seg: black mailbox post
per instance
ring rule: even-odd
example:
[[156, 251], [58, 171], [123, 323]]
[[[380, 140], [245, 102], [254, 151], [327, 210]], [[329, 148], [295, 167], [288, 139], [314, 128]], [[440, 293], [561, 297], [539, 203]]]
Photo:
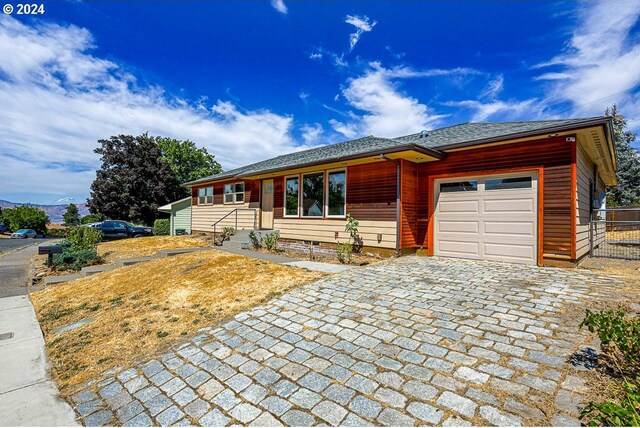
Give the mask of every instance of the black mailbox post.
[[38, 249], [38, 254], [41, 255], [48, 255], [47, 266], [51, 267], [53, 262], [53, 255], [55, 254], [59, 254], [63, 252], [63, 249], [61, 245], [46, 245], [44, 246], [39, 246]]

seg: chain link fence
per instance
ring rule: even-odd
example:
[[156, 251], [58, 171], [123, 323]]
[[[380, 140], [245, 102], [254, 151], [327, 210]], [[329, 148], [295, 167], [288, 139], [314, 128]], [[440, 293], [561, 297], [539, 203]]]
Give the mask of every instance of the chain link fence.
[[640, 260], [640, 207], [627, 207], [625, 208], [617, 208], [596, 210], [592, 214], [590, 225], [590, 255], [593, 257], [601, 257], [634, 260]]

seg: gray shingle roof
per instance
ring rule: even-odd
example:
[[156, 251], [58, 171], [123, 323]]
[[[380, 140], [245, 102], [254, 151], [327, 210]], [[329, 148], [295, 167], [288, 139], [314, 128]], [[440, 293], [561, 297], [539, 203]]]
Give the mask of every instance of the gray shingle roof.
[[519, 134], [550, 130], [606, 119], [602, 117], [591, 118], [514, 122], [496, 122], [466, 123], [394, 138], [383, 138], [370, 136], [283, 155], [194, 181], [185, 184], [189, 185], [229, 178], [250, 176], [272, 171], [282, 170], [303, 165], [310, 165], [367, 155], [372, 155], [378, 152], [388, 152], [408, 146], [414, 146], [432, 152], [436, 156], [439, 151], [451, 146], [455, 146], [465, 143], [481, 142], [492, 139], [498, 139]]

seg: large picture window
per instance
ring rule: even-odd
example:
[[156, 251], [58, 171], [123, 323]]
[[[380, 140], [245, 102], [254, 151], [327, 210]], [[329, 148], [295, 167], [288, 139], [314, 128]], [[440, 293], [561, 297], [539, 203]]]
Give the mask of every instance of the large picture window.
[[324, 195], [324, 172], [309, 174], [303, 175], [303, 180], [302, 217], [322, 217], [324, 210], [323, 193]]
[[198, 191], [198, 205], [209, 205], [213, 204], [213, 187], [211, 186], [212, 187], [207, 187], [199, 188]]
[[285, 211], [285, 216], [299, 216], [299, 177], [294, 177], [286, 178], [286, 188]]
[[346, 176], [345, 171], [328, 172], [327, 202], [328, 216], [339, 216], [341, 217], [345, 215], [346, 183]]
[[244, 182], [240, 182], [238, 183], [224, 184], [224, 204], [243, 203], [244, 201]]

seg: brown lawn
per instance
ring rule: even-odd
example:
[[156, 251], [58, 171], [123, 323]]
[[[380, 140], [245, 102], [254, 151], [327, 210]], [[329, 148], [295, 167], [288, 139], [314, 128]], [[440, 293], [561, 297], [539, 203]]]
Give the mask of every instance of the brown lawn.
[[98, 249], [98, 254], [103, 257], [107, 263], [113, 263], [115, 259], [130, 258], [152, 256], [159, 250], [170, 249], [176, 249], [202, 247], [208, 247], [212, 245], [212, 238], [205, 235], [186, 235], [182, 236], [158, 236], [110, 241], [99, 244]]
[[[72, 386], [87, 380], [112, 367], [129, 365], [136, 359], [157, 353], [162, 348], [195, 334], [198, 329], [260, 304], [292, 288], [319, 278], [322, 274], [213, 250], [179, 255], [120, 268], [47, 288], [30, 295], [44, 333], [49, 355], [53, 365], [54, 376], [65, 392]], [[55, 329], [89, 318], [94, 321], [81, 327], [56, 334]]]

